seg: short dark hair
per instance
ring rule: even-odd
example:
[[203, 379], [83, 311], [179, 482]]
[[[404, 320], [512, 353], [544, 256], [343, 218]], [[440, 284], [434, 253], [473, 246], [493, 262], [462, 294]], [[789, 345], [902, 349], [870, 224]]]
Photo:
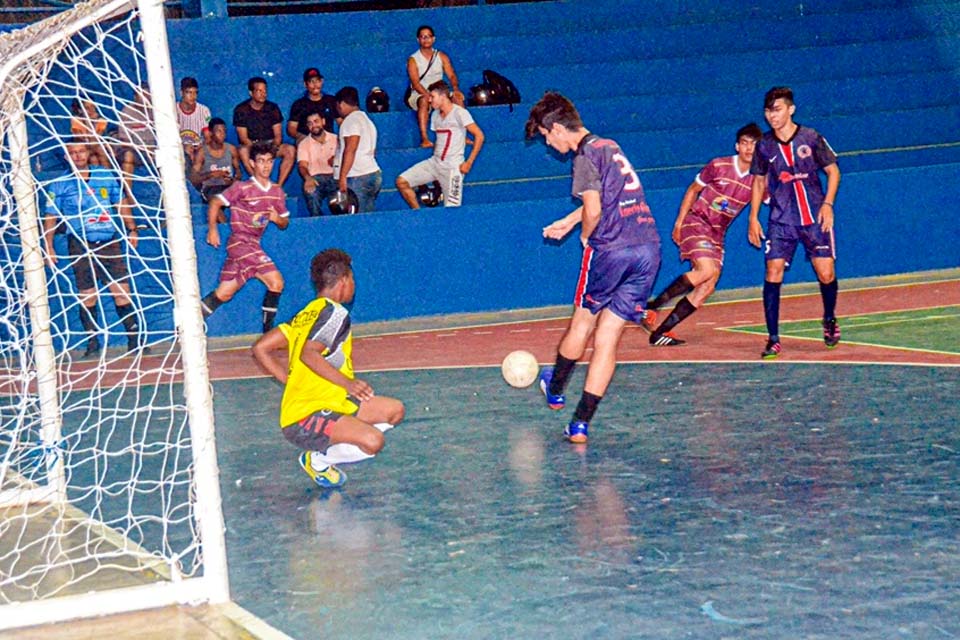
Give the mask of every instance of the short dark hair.
[[269, 155], [273, 158], [277, 157], [274, 145], [271, 141], [259, 141], [252, 144], [250, 148], [250, 160], [255, 161], [260, 155]]
[[750, 122], [737, 130], [735, 141], [739, 142], [740, 138], [747, 137], [758, 141], [762, 136], [762, 131], [758, 125], [754, 122]]
[[419, 26], [416, 31], [416, 36], [419, 37], [421, 31], [425, 29], [429, 31], [431, 35], [435, 36], [435, 32], [432, 26], [423, 24]]
[[352, 268], [352, 259], [346, 252], [335, 248], [329, 248], [315, 255], [311, 261], [311, 279], [318, 293], [333, 287], [341, 279], [349, 274]]
[[248, 83], [247, 82], [248, 91], [253, 91], [256, 84], [261, 84], [267, 85], [267, 81], [262, 77], [256, 76], [249, 78]]
[[428, 88], [428, 92], [436, 91], [445, 93], [448, 97], [452, 95], [452, 90], [448, 83], [443, 80], [439, 80], [430, 84]]
[[539, 127], [550, 130], [555, 122], [570, 130], [583, 129], [583, 123], [575, 106], [569, 99], [557, 92], [547, 91], [543, 96], [531, 109], [526, 126], [526, 138], [532, 138], [539, 134]]
[[222, 126], [226, 127], [226, 122], [222, 118], [214, 117], [210, 119], [208, 124], [208, 128], [212, 129], [213, 127], [218, 126]]
[[794, 104], [794, 98], [792, 90], [790, 87], [783, 86], [779, 87], [773, 87], [766, 92], [764, 99], [764, 109], [771, 109], [776, 100], [781, 99], [789, 106]]
[[335, 100], [338, 102], [342, 102], [350, 106], [359, 107], [359, 96], [357, 88], [352, 86], [344, 86], [335, 95]]
[[193, 77], [188, 76], [181, 79], [180, 84], [180, 90], [191, 88], [199, 89], [198, 81]]

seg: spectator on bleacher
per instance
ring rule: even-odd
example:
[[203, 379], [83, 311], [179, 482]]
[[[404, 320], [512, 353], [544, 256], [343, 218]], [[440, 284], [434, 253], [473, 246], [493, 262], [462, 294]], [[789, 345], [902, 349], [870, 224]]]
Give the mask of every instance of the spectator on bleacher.
[[[464, 177], [471, 169], [484, 141], [484, 134], [472, 117], [468, 110], [451, 102], [451, 87], [441, 80], [429, 85], [429, 98], [433, 108], [430, 127], [437, 137], [432, 156], [414, 165], [399, 175], [395, 183], [403, 198], [412, 209], [421, 208], [414, 187], [436, 181], [440, 183], [445, 207], [455, 207], [461, 204]], [[464, 160], [467, 132], [473, 136], [472, 150], [468, 158]]]
[[195, 156], [193, 163], [193, 181], [198, 187], [203, 201], [208, 203], [212, 197], [228, 188], [240, 176], [239, 155], [235, 146], [226, 142], [226, 122], [220, 118], [211, 118], [209, 125], [209, 140]]
[[239, 146], [240, 161], [250, 176], [254, 175], [254, 168], [251, 153], [252, 146], [258, 142], [265, 142], [273, 145], [273, 155], [281, 160], [277, 183], [283, 185], [293, 168], [295, 161], [295, 150], [293, 146], [283, 142], [283, 134], [282, 129], [283, 117], [279, 107], [276, 103], [267, 100], [267, 81], [261, 77], [253, 77], [248, 80], [249, 99], [237, 105], [233, 113], [233, 124], [236, 130]]
[[446, 54], [434, 49], [435, 39], [434, 29], [426, 24], [417, 28], [418, 50], [409, 57], [407, 63], [407, 71], [410, 83], [405, 100], [408, 106], [416, 111], [421, 138], [421, 146], [427, 148], [433, 145], [428, 136], [427, 126], [430, 109], [429, 86], [445, 77], [452, 90], [452, 101], [459, 106], [464, 106], [464, 96], [459, 87], [458, 79], [450, 59]]
[[127, 334], [128, 352], [142, 348], [143, 338], [129, 284], [129, 273], [124, 255], [124, 241], [134, 250], [138, 243], [138, 232], [131, 210], [122, 194], [121, 183], [114, 170], [98, 166], [90, 166], [87, 145], [80, 139], [72, 139], [65, 144], [69, 169], [48, 186], [43, 226], [47, 262], [53, 267], [58, 261], [53, 242], [55, 230], [61, 221], [66, 222], [69, 262], [72, 266], [79, 295], [79, 313], [81, 325], [89, 337], [83, 357], [98, 357], [102, 349], [97, 322], [98, 282], [106, 284], [113, 297], [115, 308]]
[[324, 76], [317, 69], [312, 67], [305, 70], [303, 74], [303, 81], [305, 88], [305, 94], [293, 102], [287, 124], [287, 135], [295, 140], [298, 144], [302, 139], [310, 134], [309, 127], [307, 123], [307, 116], [313, 113], [320, 114], [324, 120], [324, 130], [334, 134], [334, 123], [339, 124], [339, 118], [334, 97], [323, 93]]
[[107, 128], [107, 122], [100, 114], [95, 103], [87, 100], [81, 101], [75, 98], [71, 104], [72, 117], [70, 121], [70, 133], [74, 138], [86, 143], [88, 152], [88, 161], [90, 165], [109, 166], [109, 157], [102, 143], [102, 137], [105, 133]]
[[197, 80], [192, 77], [184, 77], [180, 83], [181, 100], [177, 105], [176, 114], [185, 155], [189, 167], [193, 162], [205, 143], [210, 142], [209, 125], [211, 118], [211, 113], [208, 107], [197, 101], [199, 86]]
[[359, 201], [358, 212], [374, 211], [376, 199], [382, 186], [382, 173], [375, 157], [377, 141], [377, 129], [365, 112], [360, 109], [358, 89], [348, 86], [340, 89], [335, 96], [339, 113], [342, 118], [334, 170], [339, 194], [345, 194], [348, 189], [353, 190]]
[[133, 102], [127, 104], [119, 114], [119, 125], [116, 138], [120, 141], [120, 149], [118, 155], [123, 173], [123, 178], [128, 197], [132, 198], [132, 177], [138, 165], [143, 165], [145, 158], [149, 158], [156, 148], [156, 141], [151, 96], [147, 85], [142, 85], [136, 89]]
[[224, 220], [222, 209], [230, 206], [230, 223], [231, 233], [226, 248], [227, 256], [221, 271], [218, 287], [202, 299], [201, 306], [204, 319], [214, 313], [218, 307], [227, 302], [252, 278], [260, 279], [267, 289], [262, 302], [262, 329], [264, 333], [271, 329], [277, 313], [279, 301], [284, 287], [284, 280], [278, 268], [261, 246], [261, 237], [270, 222], [285, 230], [289, 224], [289, 213], [286, 206], [286, 196], [281, 187], [271, 182], [270, 178], [275, 158], [272, 144], [268, 141], [255, 143], [250, 150], [255, 170], [249, 181], [235, 182], [227, 189], [211, 198], [208, 209], [208, 226], [207, 243], [216, 248], [221, 244], [218, 223]]
[[319, 113], [310, 113], [306, 118], [309, 131], [309, 135], [301, 139], [297, 148], [298, 169], [303, 181], [304, 198], [311, 216], [323, 216], [323, 203], [337, 192], [337, 183], [334, 177], [333, 166], [338, 140], [337, 135], [324, 129], [324, 116]]

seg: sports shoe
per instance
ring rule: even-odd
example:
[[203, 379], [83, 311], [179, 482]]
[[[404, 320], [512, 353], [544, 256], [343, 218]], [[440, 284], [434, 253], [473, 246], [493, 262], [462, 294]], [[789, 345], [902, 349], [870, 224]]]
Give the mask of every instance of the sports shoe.
[[760, 356], [764, 359], [774, 359], [778, 357], [781, 351], [781, 343], [777, 340], [769, 339], [764, 350]]
[[650, 335], [649, 342], [652, 346], [677, 346], [685, 344], [686, 341], [677, 338], [672, 332], [668, 332], [661, 334], [655, 332]]
[[144, 355], [149, 355], [151, 352], [151, 347], [144, 345], [142, 336], [136, 335], [132, 336], [128, 336], [127, 354], [133, 354], [138, 352]]
[[557, 410], [563, 409], [565, 405], [565, 394], [555, 395], [550, 394], [549, 389], [554, 370], [553, 367], [545, 367], [540, 371], [539, 382], [539, 386], [546, 398], [547, 404], [550, 409]]
[[573, 420], [565, 427], [564, 434], [568, 441], [575, 444], [583, 444], [587, 442], [589, 425], [586, 421]]
[[835, 318], [823, 321], [823, 334], [826, 347], [831, 349], [836, 347], [839, 343], [841, 334], [839, 325], [836, 319]]
[[299, 461], [300, 465], [307, 474], [320, 488], [337, 488], [341, 486], [346, 482], [347, 478], [346, 474], [333, 465], [329, 465], [322, 471], [318, 471], [313, 468], [310, 462], [311, 452], [305, 451], [300, 454]]
[[86, 348], [81, 357], [81, 359], [94, 359], [99, 358], [102, 348], [99, 339], [96, 337], [91, 337], [88, 342]]
[[644, 312], [644, 316], [640, 323], [641, 328], [649, 334], [653, 333], [657, 326], [658, 315], [656, 311], [652, 309], [646, 309]]

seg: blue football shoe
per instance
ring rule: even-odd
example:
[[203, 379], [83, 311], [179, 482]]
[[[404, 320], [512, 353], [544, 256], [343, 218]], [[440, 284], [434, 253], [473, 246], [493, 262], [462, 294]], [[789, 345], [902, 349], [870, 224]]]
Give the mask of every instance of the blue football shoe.
[[539, 382], [539, 386], [546, 398], [547, 404], [550, 409], [557, 410], [562, 410], [565, 406], [565, 395], [561, 394], [557, 395], [552, 395], [549, 391], [550, 383], [552, 379], [554, 370], [553, 367], [545, 367], [540, 371]]

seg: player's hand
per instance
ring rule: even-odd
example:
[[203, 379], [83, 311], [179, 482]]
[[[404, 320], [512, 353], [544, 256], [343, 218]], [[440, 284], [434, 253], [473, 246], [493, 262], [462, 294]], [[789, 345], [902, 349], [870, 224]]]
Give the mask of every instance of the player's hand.
[[315, 192], [317, 188], [317, 182], [311, 177], [309, 177], [304, 180], [303, 185], [304, 193], [311, 194]]
[[139, 242], [139, 234], [137, 230], [133, 230], [127, 234], [127, 241], [132, 250], [133, 249], [136, 250]]
[[58, 261], [58, 259], [55, 253], [52, 249], [49, 249], [47, 253], [46, 260], [47, 265], [51, 268], [54, 268]]
[[761, 248], [761, 243], [764, 238], [759, 220], [750, 219], [748, 226], [748, 240], [750, 244], [758, 248]]
[[834, 213], [832, 205], [822, 204], [818, 212], [817, 220], [820, 224], [821, 229], [824, 233], [828, 233], [832, 231], [834, 222]]
[[559, 240], [566, 236], [572, 229], [574, 225], [568, 222], [565, 217], [555, 221], [542, 229], [543, 237], [558, 240]]
[[374, 393], [372, 387], [365, 381], [358, 379], [353, 379], [348, 382], [346, 389], [350, 395], [362, 401], [368, 401], [374, 398]]
[[459, 168], [460, 172], [464, 176], [468, 174], [472, 167], [472, 164], [468, 161], [466, 161], [461, 164]]
[[219, 248], [221, 243], [219, 233], [217, 228], [214, 226], [208, 230], [207, 239], [206, 238], [207, 243], [215, 248]]

